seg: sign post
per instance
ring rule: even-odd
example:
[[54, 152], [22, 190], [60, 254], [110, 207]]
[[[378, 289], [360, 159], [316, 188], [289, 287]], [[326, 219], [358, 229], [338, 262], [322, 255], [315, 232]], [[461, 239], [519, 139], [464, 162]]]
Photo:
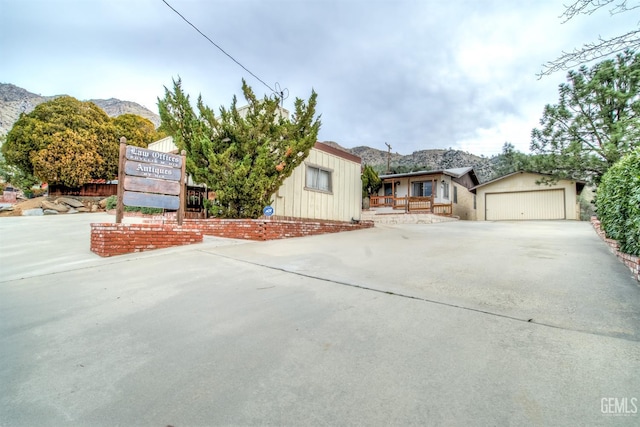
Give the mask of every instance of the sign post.
[[187, 183], [186, 172], [185, 174], [186, 164], [186, 151], [182, 149], [181, 154], [182, 161], [181, 172], [181, 176], [182, 178], [180, 182], [181, 183], [180, 188], [180, 206], [177, 215], [177, 219], [178, 225], [182, 225], [182, 221], [183, 222], [186, 203]]
[[124, 206], [123, 201], [124, 189], [125, 169], [124, 164], [125, 160], [126, 144], [126, 139], [124, 136], [120, 138], [119, 153], [118, 181], [117, 192], [116, 217], [116, 223], [121, 224], [124, 213]]

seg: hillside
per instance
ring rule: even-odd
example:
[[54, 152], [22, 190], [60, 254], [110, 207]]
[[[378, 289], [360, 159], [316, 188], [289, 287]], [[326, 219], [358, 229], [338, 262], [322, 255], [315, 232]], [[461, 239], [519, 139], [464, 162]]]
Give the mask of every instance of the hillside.
[[[409, 155], [403, 155], [396, 153], [391, 153], [390, 166], [392, 171], [397, 173], [421, 170], [436, 170], [472, 166], [481, 183], [487, 181], [493, 176], [496, 158], [484, 158], [463, 151], [442, 149], [419, 150]], [[30, 112], [39, 104], [64, 95], [43, 96], [35, 94], [12, 84], [0, 83], [0, 136], [7, 134], [19, 116], [21, 112]], [[104, 110], [109, 116], [114, 117], [124, 114], [134, 114], [147, 118], [157, 126], [161, 123], [158, 115], [137, 103], [110, 98], [111, 99], [93, 99], [89, 100]], [[387, 152], [366, 146], [360, 146], [352, 148], [345, 148], [332, 141], [324, 141], [329, 145], [361, 157], [363, 164], [372, 165], [381, 175], [387, 171]]]
[[[437, 149], [415, 151], [409, 155], [403, 155], [391, 152], [390, 167], [393, 172], [397, 173], [422, 170], [437, 170], [472, 166], [480, 182], [487, 182], [493, 175], [496, 158], [487, 158], [478, 156], [459, 150]], [[360, 146], [352, 148], [345, 148], [332, 141], [326, 141], [324, 143], [358, 156], [362, 158], [362, 163], [373, 166], [381, 175], [387, 171], [387, 151], [377, 149], [366, 146]]]
[[[6, 135], [9, 131], [22, 112], [29, 113], [39, 104], [63, 95], [43, 96], [35, 94], [12, 84], [0, 83], [0, 135]], [[107, 100], [97, 99], [87, 100], [94, 103], [105, 111], [109, 116], [114, 117], [124, 114], [135, 114], [146, 118], [155, 124], [156, 128], [160, 123], [160, 117], [155, 113], [136, 103], [128, 101], [123, 101], [112, 98]]]

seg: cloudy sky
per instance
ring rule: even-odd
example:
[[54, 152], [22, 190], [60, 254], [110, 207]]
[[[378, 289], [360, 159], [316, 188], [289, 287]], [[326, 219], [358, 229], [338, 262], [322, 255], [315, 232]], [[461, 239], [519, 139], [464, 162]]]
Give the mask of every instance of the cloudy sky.
[[[205, 34], [273, 89], [277, 83], [291, 94], [284, 105], [291, 110], [295, 97], [307, 99], [313, 88], [318, 94], [318, 112], [323, 116], [319, 140], [333, 140], [348, 148], [363, 145], [384, 149], [387, 141], [400, 155], [427, 148], [454, 148], [485, 156], [497, 155], [507, 140], [520, 150], [528, 153], [531, 129], [537, 125], [545, 104], [558, 101], [557, 86], [565, 80], [565, 72], [537, 79], [542, 64], [586, 42], [622, 33], [621, 29], [637, 26], [637, 14], [629, 13], [610, 17], [606, 9], [592, 16], [581, 16], [564, 24], [560, 18], [567, 0], [166, 0]], [[243, 76], [261, 97], [271, 91], [203, 38], [161, 0], [0, 0], [0, 82], [13, 84], [42, 95], [69, 94], [79, 99], [116, 98], [137, 102], [157, 113], [157, 99], [178, 75], [194, 99], [199, 93], [210, 107], [229, 105], [234, 94], [239, 96]]]

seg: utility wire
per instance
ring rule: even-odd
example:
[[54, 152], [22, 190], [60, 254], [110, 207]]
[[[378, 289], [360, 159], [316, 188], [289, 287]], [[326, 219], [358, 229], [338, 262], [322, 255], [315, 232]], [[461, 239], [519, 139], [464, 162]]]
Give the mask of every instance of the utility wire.
[[173, 7], [165, 0], [162, 0], [167, 6], [179, 16], [188, 24], [192, 27], [201, 35], [213, 45], [233, 61], [265, 86], [272, 92], [281, 97], [283, 95], [272, 88], [266, 83], [243, 65], [232, 56], [223, 49], [193, 24], [178, 11]]

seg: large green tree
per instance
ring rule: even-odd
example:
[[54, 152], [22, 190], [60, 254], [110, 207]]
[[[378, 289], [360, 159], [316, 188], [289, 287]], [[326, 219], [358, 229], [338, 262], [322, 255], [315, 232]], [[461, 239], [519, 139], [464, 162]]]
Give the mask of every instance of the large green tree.
[[570, 71], [567, 76], [567, 83], [560, 84], [558, 104], [545, 106], [540, 122], [541, 128], [537, 128], [532, 131], [531, 151], [538, 155], [536, 168], [542, 172], [552, 173], [557, 178], [573, 178], [584, 179], [597, 184], [605, 172], [624, 155], [638, 145], [640, 134], [640, 55], [628, 51], [617, 56], [615, 60], [607, 60], [597, 64], [590, 68], [583, 66], [576, 71]]
[[93, 179], [112, 179], [117, 177], [119, 137], [125, 135], [128, 139], [128, 144], [146, 147], [148, 143], [160, 136], [153, 128], [153, 124], [145, 118], [129, 115], [114, 120], [93, 103], [79, 101], [73, 97], [63, 96], [38, 105], [31, 113], [21, 115], [8, 134], [2, 150], [6, 163], [18, 169], [22, 175], [53, 184], [61, 184], [72, 187], [77, 187]]
[[215, 192], [216, 200], [210, 208], [213, 215], [229, 218], [256, 218], [260, 216], [264, 207], [271, 203], [272, 196], [294, 169], [302, 163], [315, 143], [320, 126], [320, 121], [315, 112], [317, 95], [313, 90], [308, 102], [296, 98], [294, 115], [290, 120], [280, 108], [278, 100], [265, 97], [259, 100], [243, 79], [242, 88], [248, 106], [237, 108], [237, 100], [234, 96], [230, 109], [221, 107], [217, 116], [198, 96], [195, 111], [188, 95], [184, 93], [180, 79], [173, 82], [173, 90], [165, 89], [165, 97], [158, 102], [162, 123], [160, 129], [172, 136], [177, 147], [186, 151], [186, 169], [196, 182], [204, 183]]

